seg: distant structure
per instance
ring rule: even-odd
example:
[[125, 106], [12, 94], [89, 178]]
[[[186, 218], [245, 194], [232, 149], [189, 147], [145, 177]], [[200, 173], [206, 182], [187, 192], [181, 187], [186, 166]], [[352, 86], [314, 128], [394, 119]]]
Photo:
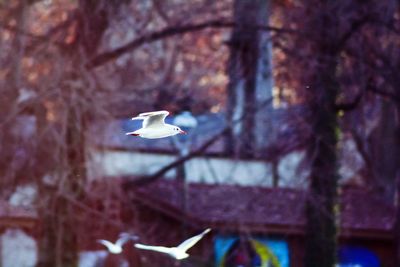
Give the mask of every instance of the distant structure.
[[269, 139], [271, 139], [272, 101], [273, 78], [272, 73], [272, 45], [269, 32], [257, 29], [254, 25], [268, 26], [269, 16], [269, 1], [235, 1], [234, 8], [234, 20], [240, 26], [234, 28], [230, 39], [227, 43], [230, 49], [230, 55], [228, 66], [229, 83], [227, 89], [228, 98], [227, 105], [227, 118], [228, 122], [232, 127], [227, 137], [225, 150], [229, 153], [241, 157], [255, 157], [265, 148]]

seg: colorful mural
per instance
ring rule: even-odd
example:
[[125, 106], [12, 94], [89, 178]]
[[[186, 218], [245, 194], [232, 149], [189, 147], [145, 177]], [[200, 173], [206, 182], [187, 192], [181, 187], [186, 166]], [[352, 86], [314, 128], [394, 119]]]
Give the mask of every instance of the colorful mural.
[[216, 258], [216, 266], [221, 267], [289, 267], [289, 254], [287, 242], [283, 240], [266, 238], [240, 238], [237, 236], [217, 236], [215, 240], [215, 246], [214, 246]]
[[[289, 248], [287, 242], [281, 239], [275, 239], [260, 237], [241, 237], [240, 236], [216, 236], [214, 243], [214, 247], [216, 266], [221, 267], [290, 267], [289, 256]], [[338, 253], [338, 263], [335, 267], [381, 267], [379, 258], [370, 250], [366, 248], [358, 246], [346, 246], [340, 246]]]
[[366, 248], [357, 246], [340, 246], [338, 256], [339, 263], [336, 267], [381, 267], [380, 262], [378, 257], [373, 252]]

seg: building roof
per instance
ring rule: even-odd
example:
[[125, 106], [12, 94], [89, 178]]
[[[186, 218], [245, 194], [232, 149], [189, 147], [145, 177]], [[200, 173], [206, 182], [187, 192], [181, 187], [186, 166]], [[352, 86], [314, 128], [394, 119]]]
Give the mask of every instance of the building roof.
[[[183, 212], [182, 190], [177, 182], [163, 180], [144, 186], [129, 190], [131, 198], [149, 207], [179, 219], [185, 219], [192, 223], [203, 227], [210, 226], [233, 231], [241, 230], [246, 231], [272, 233], [286, 233], [304, 234], [305, 217], [304, 212], [307, 193], [302, 190], [279, 188], [248, 187], [231, 185], [221, 185], [189, 184], [187, 196], [187, 211], [185, 216]], [[342, 237], [370, 237], [391, 238], [391, 231], [394, 225], [395, 217], [395, 207], [362, 188], [348, 188], [342, 190], [340, 199], [341, 209], [341, 226], [340, 233]]]
[[33, 228], [37, 221], [37, 215], [32, 209], [19, 206], [14, 206], [6, 201], [0, 201], [0, 227], [16, 227]]

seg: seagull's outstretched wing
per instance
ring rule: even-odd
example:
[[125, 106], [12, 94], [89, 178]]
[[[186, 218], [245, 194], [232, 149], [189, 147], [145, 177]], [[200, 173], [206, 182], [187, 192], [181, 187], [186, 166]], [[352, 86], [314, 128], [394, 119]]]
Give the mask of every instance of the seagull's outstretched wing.
[[144, 128], [155, 125], [160, 125], [164, 124], [164, 121], [169, 112], [164, 110], [165, 111], [159, 111], [149, 112], [138, 114], [140, 115], [131, 119], [134, 120], [143, 120], [143, 128]]
[[178, 248], [183, 250], [186, 251], [196, 244], [198, 241], [202, 239], [204, 235], [211, 231], [211, 230], [212, 229], [208, 228], [201, 233], [186, 240], [179, 245]]
[[145, 245], [138, 243], [137, 243], [133, 245], [135, 246], [135, 247], [140, 249], [147, 250], [155, 251], [168, 254], [171, 252], [171, 248], [160, 246], [153, 246]]
[[123, 239], [125, 238], [129, 240], [130, 239], [134, 241], [137, 240], [139, 240], [139, 237], [136, 235], [131, 233], [125, 232], [121, 232], [119, 235], [119, 239]]
[[122, 247], [130, 238], [130, 236], [126, 235], [122, 235], [122, 236], [120, 235], [119, 239], [116, 241], [115, 245], [120, 246]]
[[107, 247], [107, 249], [111, 250], [109, 249], [111, 248], [115, 245], [113, 243], [107, 240], [100, 239], [98, 240], [97, 241], [97, 242], [102, 244]]

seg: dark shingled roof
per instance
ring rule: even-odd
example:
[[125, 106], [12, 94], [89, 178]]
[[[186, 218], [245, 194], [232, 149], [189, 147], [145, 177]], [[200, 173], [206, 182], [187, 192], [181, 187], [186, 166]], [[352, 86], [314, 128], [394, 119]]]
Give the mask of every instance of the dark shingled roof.
[[8, 201], [1, 200], [0, 203], [0, 218], [30, 218], [35, 219], [37, 218], [37, 214], [31, 209], [26, 207], [20, 206], [14, 206], [7, 202]]
[[6, 201], [0, 199], [0, 227], [16, 227], [33, 228], [36, 224], [37, 220], [37, 216], [36, 212], [32, 211], [31, 209], [19, 206], [13, 206]]
[[[230, 229], [249, 229], [253, 231], [272, 233], [295, 233], [300, 234], [304, 233], [305, 218], [304, 214], [305, 202], [307, 195], [305, 191], [295, 189], [250, 187], [227, 185], [217, 185], [195, 184], [191, 183], [188, 187], [187, 219], [192, 223]], [[340, 201], [341, 205], [341, 224], [340, 235], [345, 236], [357, 236], [390, 238], [395, 219], [395, 208], [378, 196], [373, 195], [363, 188], [347, 188], [342, 190]], [[184, 218], [182, 210], [182, 192], [177, 182], [163, 180], [129, 191], [132, 198], [147, 206], [180, 219]]]

